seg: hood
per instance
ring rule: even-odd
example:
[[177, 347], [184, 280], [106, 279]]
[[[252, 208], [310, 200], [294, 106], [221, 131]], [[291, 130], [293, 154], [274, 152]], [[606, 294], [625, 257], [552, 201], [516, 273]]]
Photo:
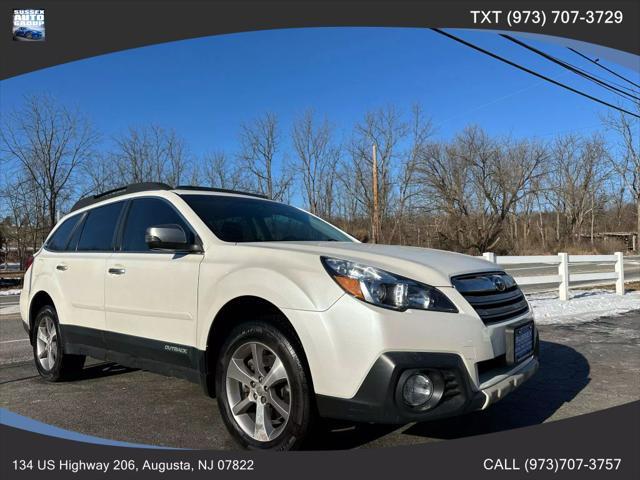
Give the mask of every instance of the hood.
[[502, 270], [498, 266], [486, 260], [467, 255], [440, 250], [415, 247], [344, 242], [260, 242], [256, 243], [240, 243], [239, 246], [250, 246], [255, 248], [304, 253], [312, 255], [333, 257], [363, 263], [434, 286], [451, 286], [450, 278], [457, 275]]

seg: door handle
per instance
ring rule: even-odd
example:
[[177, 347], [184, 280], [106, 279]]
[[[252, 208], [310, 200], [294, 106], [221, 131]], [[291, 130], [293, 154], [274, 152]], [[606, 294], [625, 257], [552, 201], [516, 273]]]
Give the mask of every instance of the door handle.
[[56, 269], [60, 271], [65, 271], [69, 269], [68, 265], [64, 264], [58, 264], [57, 266], [56, 264]]
[[108, 273], [114, 275], [121, 275], [125, 274], [126, 270], [125, 268], [121, 267], [112, 267], [108, 269]]

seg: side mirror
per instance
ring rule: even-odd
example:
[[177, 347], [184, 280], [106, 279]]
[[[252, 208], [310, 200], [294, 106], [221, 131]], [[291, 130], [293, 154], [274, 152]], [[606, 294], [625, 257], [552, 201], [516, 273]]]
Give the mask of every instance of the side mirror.
[[158, 225], [147, 228], [145, 234], [145, 241], [151, 250], [167, 250], [189, 252], [200, 252], [201, 248], [199, 245], [189, 242], [185, 231], [178, 224], [169, 224], [165, 225]]

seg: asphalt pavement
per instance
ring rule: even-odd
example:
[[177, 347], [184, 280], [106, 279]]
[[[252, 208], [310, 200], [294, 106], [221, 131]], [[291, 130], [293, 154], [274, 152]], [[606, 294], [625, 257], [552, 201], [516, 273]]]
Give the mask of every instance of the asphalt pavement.
[[[104, 438], [140, 443], [175, 447], [207, 449], [236, 449], [221, 420], [215, 399], [206, 397], [199, 386], [182, 380], [93, 360], [89, 362], [79, 379], [55, 384], [47, 383], [38, 376], [32, 359], [31, 348], [17, 314], [0, 313], [0, 407], [60, 427]], [[577, 325], [541, 326], [541, 366], [539, 372], [521, 388], [487, 410], [456, 418], [402, 426], [360, 425], [330, 423], [315, 436], [313, 449], [330, 449], [393, 446], [429, 442], [527, 426], [574, 416], [638, 400], [640, 393], [640, 311]]]

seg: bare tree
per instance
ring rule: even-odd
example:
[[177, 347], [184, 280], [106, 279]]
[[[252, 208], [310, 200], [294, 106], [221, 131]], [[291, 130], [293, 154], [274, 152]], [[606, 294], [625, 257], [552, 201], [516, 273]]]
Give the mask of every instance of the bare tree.
[[[355, 126], [352, 140], [349, 149], [349, 158], [347, 163], [343, 163], [340, 174], [345, 190], [353, 199], [358, 206], [359, 210], [369, 218], [370, 227], [373, 228], [374, 201], [372, 184], [373, 172], [372, 146], [376, 145], [377, 157], [377, 183], [378, 203], [377, 208], [379, 216], [383, 223], [389, 218], [393, 194], [393, 176], [395, 168], [401, 157], [401, 153], [398, 148], [399, 144], [407, 135], [409, 131], [409, 127], [403, 119], [400, 111], [392, 105], [366, 113], [363, 121]], [[382, 234], [381, 241], [387, 239]]]
[[217, 188], [230, 189], [240, 189], [245, 188], [246, 181], [243, 177], [241, 170], [235, 165], [231, 161], [224, 151], [217, 151], [205, 156], [203, 160], [203, 175], [205, 180], [209, 186]]
[[140, 127], [130, 127], [126, 134], [115, 137], [115, 148], [110, 155], [111, 160], [117, 172], [120, 183], [157, 182], [163, 182], [172, 185], [179, 185], [186, 179], [190, 165], [188, 150], [184, 141], [174, 130], [168, 130], [156, 125]]
[[334, 186], [336, 178], [336, 168], [340, 154], [339, 148], [332, 143], [332, 129], [326, 117], [320, 124], [315, 120], [313, 110], [308, 110], [294, 122], [292, 133], [293, 146], [297, 156], [298, 163], [297, 167], [304, 190], [306, 203], [311, 213], [331, 218], [333, 212], [334, 194]]
[[[37, 248], [68, 201], [80, 193], [95, 193], [133, 182], [158, 181], [174, 185], [205, 183], [213, 187], [253, 190], [287, 202], [293, 189], [300, 189], [302, 200], [312, 212], [327, 218], [361, 239], [478, 252], [489, 250], [517, 253], [552, 252], [560, 247], [604, 251], [623, 247], [622, 240], [605, 239], [603, 231], [640, 229], [640, 167], [637, 120], [624, 116], [609, 116], [603, 121], [619, 141], [614, 149], [598, 136], [563, 136], [545, 145], [526, 139], [517, 140], [493, 137], [478, 128], [468, 128], [450, 141], [433, 142], [431, 123], [418, 105], [405, 114], [393, 105], [367, 112], [348, 134], [349, 142], [336, 142], [337, 133], [328, 119], [308, 110], [290, 125], [290, 142], [283, 142], [278, 118], [270, 112], [241, 126], [236, 156], [217, 150], [194, 161], [185, 140], [171, 129], [153, 125], [133, 127], [114, 138], [112, 146], [96, 154], [98, 136], [83, 116], [59, 105], [48, 96], [27, 97], [23, 107], [4, 116], [0, 139], [2, 170], [6, 177], [0, 186], [3, 241], [22, 258], [27, 249]], [[372, 148], [377, 151], [377, 227], [373, 238], [374, 194]]]
[[[622, 182], [630, 192], [635, 202], [637, 219], [636, 230], [638, 234], [638, 238], [640, 241], [640, 120], [637, 119], [623, 113], [616, 114], [611, 114], [605, 118], [604, 122], [607, 127], [617, 135], [620, 153], [611, 156], [612, 165], [615, 171], [620, 177]], [[640, 103], [636, 103], [635, 110], [640, 113]]]
[[410, 120], [408, 124], [408, 134], [409, 146], [407, 150], [401, 154], [401, 162], [394, 177], [393, 183], [397, 191], [393, 219], [387, 219], [387, 241], [392, 242], [396, 237], [396, 233], [400, 230], [400, 237], [398, 241], [402, 244], [402, 226], [405, 220], [406, 209], [417, 209], [414, 200], [420, 195], [421, 190], [417, 180], [417, 168], [420, 156], [433, 132], [433, 128], [431, 120], [425, 117], [422, 107], [416, 104], [412, 107]]
[[248, 123], [241, 124], [240, 143], [240, 150], [238, 158], [242, 165], [247, 171], [251, 185], [254, 190], [273, 199], [281, 200], [287, 197], [293, 181], [293, 176], [281, 158], [279, 158], [280, 136], [277, 116], [272, 113], [268, 113]]
[[498, 141], [491, 138], [480, 129], [475, 127], [467, 129], [449, 144], [431, 144], [424, 149], [417, 170], [421, 182], [425, 188], [425, 195], [433, 201], [437, 210], [447, 218], [440, 234], [450, 248], [476, 252], [488, 251], [496, 247], [501, 237], [508, 216], [513, 213], [518, 202], [531, 192], [532, 182], [541, 175], [540, 168], [547, 154], [542, 145], [526, 142]]
[[79, 185], [82, 189], [82, 193], [79, 197], [97, 193], [104, 192], [122, 185], [123, 181], [114, 167], [115, 162], [113, 154], [100, 152], [93, 157], [90, 161], [84, 163], [80, 168], [81, 178]]
[[6, 161], [16, 161], [42, 196], [45, 204], [49, 229], [55, 224], [65, 195], [69, 196], [73, 188], [73, 178], [80, 165], [93, 155], [93, 150], [98, 140], [98, 135], [86, 118], [78, 112], [61, 105], [48, 95], [26, 97], [24, 107], [6, 114], [0, 133], [2, 153]]
[[[574, 135], [557, 138], [552, 147], [549, 164], [549, 174], [546, 178], [545, 184], [548, 198], [557, 213], [556, 225], [557, 239], [564, 238], [565, 242], [578, 238], [583, 234], [583, 228], [590, 215], [595, 215], [597, 196], [599, 205], [601, 200], [600, 193], [607, 175], [605, 166], [608, 159], [607, 151], [603, 139], [596, 136], [589, 139], [580, 138]], [[560, 218], [564, 223], [560, 225]]]
[[8, 253], [12, 248], [14, 258], [23, 266], [29, 252], [37, 250], [49, 231], [47, 213], [44, 208], [43, 196], [36, 184], [29, 175], [22, 174], [5, 181], [5, 187], [0, 195], [6, 206], [5, 212], [6, 216], [2, 228]]
[[170, 185], [175, 186], [182, 185], [188, 176], [190, 165], [190, 156], [185, 140], [172, 129], [164, 131], [163, 140], [165, 148], [166, 158], [166, 164], [165, 181]]

